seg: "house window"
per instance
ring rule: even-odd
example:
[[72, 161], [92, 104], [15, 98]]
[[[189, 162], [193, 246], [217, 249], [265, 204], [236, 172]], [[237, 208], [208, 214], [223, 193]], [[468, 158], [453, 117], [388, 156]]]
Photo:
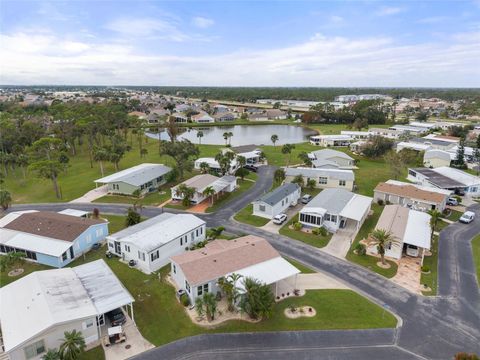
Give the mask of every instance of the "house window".
[[208, 283], [197, 287], [197, 296], [201, 296], [206, 293], [208, 293]]
[[88, 234], [86, 238], [86, 240], [87, 244], [91, 243], [92, 239], [92, 238], [91, 234]]
[[333, 215], [331, 215], [331, 220], [330, 221], [334, 223], [338, 222], [337, 221], [337, 216]]
[[97, 229], [96, 232], [96, 236], [98, 237], [103, 235], [103, 228], [99, 228], [101, 229]]
[[145, 253], [138, 251], [138, 259], [141, 260], [145, 261]]
[[83, 323], [83, 328], [86, 329], [87, 329], [94, 326], [94, 321], [92, 320], [88, 320]]
[[40, 340], [24, 348], [26, 358], [29, 359], [33, 358], [45, 352], [46, 350], [45, 345], [43, 340]]
[[151, 260], [152, 262], [159, 258], [159, 250], [156, 251], [152, 253], [151, 254]]
[[263, 205], [259, 205], [259, 211], [265, 212], [265, 206]]
[[125, 250], [126, 252], [130, 252], [130, 246], [129, 245], [125, 245]]
[[339, 180], [339, 186], [346, 186], [346, 181], [344, 180]]
[[191, 241], [195, 240], [194, 239], [194, 232], [192, 232], [191, 235]]
[[66, 261], [67, 259], [67, 252], [64, 252], [62, 255], [62, 261]]
[[199, 234], [199, 229], [196, 229], [196, 235], [198, 238]]
[[416, 172], [412, 170], [409, 170], [408, 173], [410, 176], [415, 177], [416, 177]]
[[185, 287], [187, 292], [190, 293], [190, 287], [189, 283], [185, 280]]
[[182, 247], [183, 243], [183, 237], [184, 236], [180, 237], [180, 244]]
[[110, 248], [114, 248], [114, 247], [113, 243], [110, 243], [109, 241], [108, 245]]
[[203, 227], [201, 227], [200, 229], [200, 233], [202, 236], [203, 232]]
[[328, 182], [328, 178], [326, 177], [319, 177], [318, 184], [326, 185]]
[[176, 273], [176, 265], [174, 264], [172, 265], [173, 269], [173, 273], [177, 274]]

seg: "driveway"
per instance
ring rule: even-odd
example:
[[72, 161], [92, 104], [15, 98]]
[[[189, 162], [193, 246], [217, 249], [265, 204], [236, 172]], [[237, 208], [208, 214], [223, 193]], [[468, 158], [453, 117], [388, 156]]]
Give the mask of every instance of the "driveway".
[[391, 280], [395, 283], [401, 286], [414, 293], [418, 294], [422, 294], [421, 291], [422, 285], [420, 284], [421, 270], [421, 258], [411, 257], [404, 255], [398, 262], [398, 269], [396, 274]]
[[108, 191], [108, 185], [105, 185], [98, 187], [88, 192], [82, 196], [78, 198], [71, 201], [69, 202], [72, 203], [89, 203], [93, 201], [106, 195], [107, 195]]
[[289, 207], [286, 212], [288, 218], [287, 219], [282, 225], [278, 225], [273, 223], [273, 220], [269, 221], [268, 223], [261, 227], [260, 228], [266, 231], [267, 231], [271, 232], [275, 234], [279, 234], [279, 231], [281, 227], [285, 225], [288, 221], [298, 213], [305, 205], [301, 203], [298, 203], [297, 205], [293, 207]]
[[348, 220], [346, 228], [338, 230], [332, 237], [328, 244], [323, 248], [319, 249], [322, 251], [332, 255], [341, 259], [345, 258], [356, 235], [358, 231], [354, 222]]

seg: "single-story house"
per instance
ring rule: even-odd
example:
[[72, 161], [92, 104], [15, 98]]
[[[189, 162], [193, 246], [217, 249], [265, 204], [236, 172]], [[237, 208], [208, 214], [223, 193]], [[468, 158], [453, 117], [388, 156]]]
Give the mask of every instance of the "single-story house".
[[293, 181], [297, 175], [301, 175], [304, 179], [305, 183], [311, 179], [315, 180], [316, 186], [318, 188], [343, 188], [349, 190], [353, 190], [355, 177], [353, 170], [346, 170], [322, 168], [310, 168], [304, 167], [290, 168], [284, 168], [285, 172], [285, 182], [288, 183]]
[[324, 149], [320, 150], [314, 151], [308, 154], [309, 157], [312, 161], [312, 166], [316, 168], [319, 167], [324, 167], [329, 164], [333, 166], [333, 164], [337, 165], [337, 168], [342, 169], [350, 169], [355, 168], [355, 160], [347, 154], [343, 152], [335, 150], [329, 149]]
[[455, 159], [455, 154], [446, 151], [440, 150], [427, 150], [424, 154], [423, 161], [423, 165], [426, 167], [433, 168], [445, 166], [450, 166], [451, 161]]
[[436, 210], [441, 212], [445, 209], [447, 200], [452, 191], [438, 189], [414, 184], [401, 182], [393, 180], [388, 181], [379, 183], [374, 190], [374, 201], [377, 202], [381, 199], [385, 203], [397, 204], [408, 207], [412, 209], [421, 211]]
[[234, 151], [237, 156], [241, 156], [245, 158], [248, 165], [249, 164], [255, 164], [259, 162], [262, 154], [262, 151], [258, 146], [254, 145], [245, 145], [241, 146], [233, 147], [225, 149], [228, 151]]
[[[215, 158], [211, 157], [206, 157], [202, 158], [199, 158], [195, 160], [194, 164], [194, 168], [197, 170], [201, 170], [201, 164], [203, 163], [207, 163], [209, 167], [210, 170], [218, 174], [221, 174], [221, 168], [218, 162]], [[235, 158], [231, 161], [228, 173], [229, 174], [234, 174], [239, 167], [239, 165], [236, 159]]]
[[439, 167], [434, 169], [426, 168], [408, 168], [408, 180], [417, 184], [426, 186], [455, 191], [457, 189], [463, 190], [467, 195], [474, 196], [480, 196], [480, 177], [469, 174], [461, 170], [449, 167]]
[[267, 109], [266, 112], [268, 119], [275, 120], [280, 120], [287, 119], [288, 114], [286, 113], [288, 112], [278, 109]]
[[[208, 292], [216, 294], [219, 290], [218, 280], [233, 273], [238, 274], [245, 278], [253, 278], [274, 288], [273, 291], [276, 295], [277, 284], [282, 281], [291, 283], [292, 291], [295, 287], [296, 276], [300, 271], [284, 259], [280, 255], [265, 239], [252, 235], [249, 235], [232, 240], [215, 240], [209, 243], [203, 248], [171, 257], [171, 276], [178, 288], [184, 290], [194, 305], [196, 298]], [[242, 278], [236, 285], [242, 287]]]
[[215, 119], [213, 117], [206, 113], [199, 113], [201, 114], [193, 115], [191, 118], [192, 121], [198, 123], [211, 123], [215, 122]]
[[339, 229], [348, 227], [358, 230], [361, 226], [368, 215], [371, 208], [372, 198], [365, 196], [356, 194], [343, 189], [326, 189], [321, 192], [302, 208], [299, 214], [299, 222], [303, 225], [309, 227], [323, 227], [331, 232], [335, 232]]
[[430, 149], [444, 150], [448, 150], [454, 147], [457, 143], [452, 141], [448, 139], [438, 138], [428, 138], [424, 137], [422, 138], [413, 138], [408, 141], [411, 143], [427, 145], [428, 145], [432, 148]]
[[107, 184], [109, 193], [118, 194], [131, 195], [136, 191], [143, 193], [154, 191], [162, 184], [166, 183], [166, 175], [172, 171], [171, 168], [162, 164], [145, 163], [123, 170], [94, 181], [97, 184]]
[[356, 131], [344, 130], [346, 131], [341, 131], [341, 135], [346, 135], [351, 137], [356, 140], [368, 139], [371, 135], [372, 134], [368, 131]]
[[403, 131], [396, 130], [392, 129], [382, 128], [369, 128], [369, 133], [373, 136], [380, 136], [391, 139], [398, 139], [403, 133]]
[[71, 268], [56, 269], [33, 272], [5, 286], [0, 289], [0, 296], [2, 300], [0, 308], [0, 322], [4, 352], [2, 358], [13, 360], [20, 360], [41, 359], [49, 349], [59, 348], [64, 338], [64, 332], [76, 330], [81, 333], [87, 346], [95, 343], [103, 336], [107, 334], [107, 329], [110, 325], [104, 315], [108, 312], [122, 307], [127, 313], [130, 308], [130, 316], [133, 320], [133, 305], [134, 299], [104, 261], [101, 259]]
[[310, 137], [310, 142], [311, 144], [325, 147], [338, 146], [349, 146], [349, 145], [353, 140], [354, 142], [354, 138], [348, 135], [316, 135]]
[[[377, 223], [375, 228], [384, 230], [391, 233], [398, 243], [397, 245], [393, 244], [388, 244], [384, 256], [399, 260], [408, 247], [418, 251], [417, 256], [422, 258], [422, 264], [425, 250], [429, 250], [431, 246], [431, 240], [430, 215], [426, 213], [406, 208], [399, 205], [386, 205], [383, 210]], [[373, 244], [367, 248], [368, 253], [378, 254], [377, 246]]]
[[291, 206], [295, 206], [301, 196], [301, 187], [297, 184], [291, 183], [287, 183], [264, 195], [257, 200], [253, 202], [253, 215], [271, 219], [275, 216], [283, 212]]
[[11, 252], [21, 252], [25, 254], [27, 260], [54, 267], [61, 268], [90, 250], [93, 245], [103, 241], [108, 234], [108, 222], [104, 221], [46, 211], [30, 211], [28, 212], [11, 212], [1, 219], [0, 230], [0, 254], [5, 254]]
[[191, 214], [178, 214], [164, 213], [124, 229], [107, 237], [108, 248], [110, 252], [120, 257], [126, 261], [135, 260], [137, 268], [148, 274], [158, 270], [169, 263], [170, 256], [181, 254], [190, 246], [204, 240], [206, 235], [206, 222]]
[[236, 119], [236, 115], [230, 112], [225, 112], [227, 113], [222, 112], [218, 113], [215, 113], [213, 116], [216, 122], [226, 122], [233, 121]]
[[236, 189], [237, 185], [237, 180], [236, 176], [226, 175], [220, 178], [216, 176], [209, 174], [204, 174], [200, 175], [197, 175], [171, 188], [171, 196], [173, 200], [183, 200], [183, 195], [177, 192], [178, 187], [182, 184], [195, 189], [194, 197], [191, 200], [192, 203], [197, 204], [201, 202], [207, 198], [203, 193], [206, 188], [212, 187], [216, 195], [217, 194], [227, 192], [232, 192]]
[[411, 142], [402, 142], [404, 141], [400, 142], [396, 145], [396, 151], [398, 152], [404, 149], [409, 149], [414, 150], [419, 152], [423, 151], [427, 151], [433, 148], [432, 147], [432, 146], [428, 144], [417, 143]]
[[269, 119], [269, 118], [266, 112], [260, 112], [258, 113], [253, 113], [248, 115], [248, 119], [252, 121], [268, 121]]
[[404, 134], [408, 134], [417, 135], [428, 131], [428, 129], [426, 128], [419, 127], [407, 125], [403, 125], [399, 124], [400, 125], [394, 125], [390, 127], [389, 128], [389, 129], [399, 131], [403, 133]]

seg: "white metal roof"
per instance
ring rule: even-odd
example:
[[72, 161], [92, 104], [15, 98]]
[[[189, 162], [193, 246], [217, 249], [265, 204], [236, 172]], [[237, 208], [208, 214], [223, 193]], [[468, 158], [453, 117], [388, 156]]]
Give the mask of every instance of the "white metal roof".
[[72, 242], [60, 240], [33, 234], [8, 229], [0, 228], [0, 243], [4, 245], [53, 256], [58, 257], [60, 256], [72, 246]]
[[430, 216], [426, 213], [414, 210], [409, 210], [408, 219], [406, 226], [403, 242], [408, 244], [413, 245], [427, 249], [430, 249], [431, 245], [430, 241], [431, 239]]
[[351, 170], [332, 169], [322, 168], [312, 168], [300, 167], [296, 168], [288, 167], [289, 168], [284, 168], [286, 176], [292, 176], [301, 175], [305, 177], [319, 177], [324, 176], [333, 179], [352, 181], [355, 179], [355, 173]]
[[80, 281], [84, 287], [89, 297], [96, 309], [98, 315], [103, 314], [112, 310], [129, 304], [135, 301], [132, 296], [108, 266], [103, 259], [94, 261], [73, 268]]
[[145, 163], [123, 170], [102, 178], [96, 180], [93, 182], [100, 183], [123, 182], [131, 185], [138, 186], [143, 184], [165, 174], [169, 173], [172, 169], [162, 164]]
[[107, 238], [130, 243], [143, 250], [149, 252], [187, 233], [200, 226], [206, 222], [191, 214], [178, 214], [164, 213], [155, 217], [120, 231], [107, 237]]
[[337, 140], [351, 140], [352, 138], [351, 136], [347, 135], [340, 135], [334, 134], [336, 135], [316, 135], [309, 137], [312, 139], [316, 139]]
[[278, 257], [259, 263], [234, 272], [237, 274], [242, 275], [242, 279], [238, 281], [237, 285], [241, 290], [243, 287], [243, 279], [248, 277], [256, 279], [265, 284], [269, 285], [290, 277], [300, 273], [298, 269], [281, 257]]
[[83, 217], [87, 215], [88, 215], [88, 213], [87, 211], [72, 209], [67, 209], [63, 210], [58, 212], [58, 213], [66, 215], [74, 216], [79, 217]]
[[472, 175], [469, 174], [461, 170], [452, 168], [450, 167], [439, 167], [432, 170], [444, 176], [448, 177], [457, 181], [467, 186], [477, 185], [480, 184], [480, 178], [476, 176]]
[[423, 151], [427, 150], [431, 148], [431, 145], [423, 144], [419, 143], [403, 142], [399, 142], [397, 145], [397, 150], [405, 148], [409, 148], [415, 150]]
[[0, 315], [4, 346], [6, 351], [10, 351], [36, 336], [52, 327], [70, 322], [94, 317], [121, 306], [127, 305], [135, 300], [123, 286], [103, 260], [96, 261], [72, 268], [54, 269], [34, 272], [0, 289]]
[[339, 215], [348, 219], [352, 219], [358, 221], [360, 221], [366, 213], [370, 208], [373, 199], [369, 197], [361, 195], [356, 194], [347, 204], [340, 213]]

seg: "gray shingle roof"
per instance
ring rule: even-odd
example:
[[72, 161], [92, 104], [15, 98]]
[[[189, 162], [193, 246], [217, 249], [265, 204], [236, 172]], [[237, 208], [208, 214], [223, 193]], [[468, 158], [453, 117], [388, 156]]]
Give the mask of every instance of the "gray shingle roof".
[[260, 202], [264, 202], [272, 206], [276, 204], [287, 196], [293, 193], [299, 189], [300, 189], [299, 185], [297, 184], [291, 183], [287, 183], [264, 195], [256, 201]]
[[306, 210], [309, 208], [321, 208], [325, 209], [329, 213], [335, 214], [339, 214], [343, 210], [347, 204], [356, 194], [343, 189], [331, 189], [326, 189], [321, 192], [308, 203], [302, 210]]
[[298, 168], [286, 168], [285, 170], [286, 176], [295, 176], [300, 174], [305, 177], [316, 177], [323, 176], [339, 180], [353, 181], [355, 177], [353, 170], [326, 169], [318, 168], [308, 168], [300, 167]]

